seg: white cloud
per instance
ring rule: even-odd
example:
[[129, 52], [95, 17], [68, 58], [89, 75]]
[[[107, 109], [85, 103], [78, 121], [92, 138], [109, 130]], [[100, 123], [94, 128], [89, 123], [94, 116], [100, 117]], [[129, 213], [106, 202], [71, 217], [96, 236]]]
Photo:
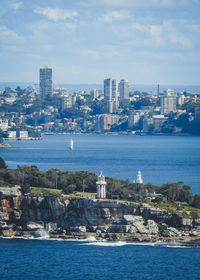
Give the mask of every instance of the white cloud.
[[99, 59], [100, 57], [100, 53], [99, 52], [95, 50], [86, 49], [82, 51], [82, 54], [90, 57], [95, 59]]
[[13, 4], [14, 9], [17, 10], [21, 8], [23, 4], [22, 2], [17, 2]]
[[192, 48], [195, 35], [199, 29], [197, 26], [193, 27], [193, 25], [190, 26], [188, 23], [179, 22], [177, 19], [176, 21], [170, 20], [164, 20], [161, 24], [143, 23], [134, 23], [131, 25], [134, 35], [138, 37], [139, 43], [151, 46], [157, 47], [174, 48], [180, 47], [186, 49]]
[[123, 20], [130, 18], [130, 15], [128, 11], [122, 10], [124, 11], [120, 11], [114, 10], [116, 11], [111, 11], [106, 13], [102, 16], [102, 20], [108, 23], [110, 23], [114, 21], [118, 21]]
[[66, 29], [67, 30], [73, 32], [76, 30], [77, 26], [77, 24], [75, 23], [63, 23], [63, 25]]
[[75, 11], [71, 11], [63, 9], [57, 8], [51, 8], [49, 7], [47, 8], [36, 7], [32, 10], [36, 13], [47, 17], [47, 18], [56, 22], [58, 21], [62, 21], [68, 19], [72, 19], [78, 16], [78, 13]]
[[16, 33], [10, 29], [9, 29], [5, 26], [0, 26], [0, 36], [1, 42], [6, 43], [14, 43], [19, 41], [23, 38], [19, 38], [21, 37]]
[[84, 0], [86, 1], [81, 1], [80, 0], [79, 5], [86, 6], [93, 6], [97, 5], [104, 6], [112, 7], [127, 8], [142, 8], [146, 7], [149, 8], [157, 6], [175, 6], [173, 7], [189, 5], [194, 4], [199, 4], [198, 0]]
[[131, 28], [132, 26], [132, 29], [142, 32], [147, 32], [148, 30], [148, 26], [140, 23], [132, 23]]

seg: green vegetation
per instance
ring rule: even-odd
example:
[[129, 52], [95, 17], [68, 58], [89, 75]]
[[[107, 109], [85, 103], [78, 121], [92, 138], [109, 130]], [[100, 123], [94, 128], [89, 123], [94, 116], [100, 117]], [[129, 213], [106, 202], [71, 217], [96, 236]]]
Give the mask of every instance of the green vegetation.
[[[4, 160], [0, 157], [0, 186], [9, 186], [20, 185], [24, 194], [29, 193], [33, 195], [40, 196], [50, 195], [51, 196], [61, 196], [67, 199], [70, 198], [95, 198], [97, 175], [94, 173], [86, 171], [78, 171], [74, 172], [70, 171], [63, 171], [53, 168], [45, 172], [41, 171], [35, 166], [19, 166], [15, 169], [11, 169], [7, 168]], [[151, 201], [152, 205], [163, 210], [176, 212], [180, 210], [187, 216], [187, 212], [191, 212], [194, 217], [200, 217], [200, 195], [193, 195], [191, 192], [190, 187], [181, 182], [166, 184], [160, 187], [155, 186], [149, 183], [147, 184], [139, 184], [135, 183], [131, 184], [128, 180], [119, 180], [107, 177], [106, 179], [107, 183], [107, 197], [108, 199], [115, 195], [121, 200], [132, 201], [147, 202]]]
[[155, 202], [151, 203], [152, 207], [155, 207], [160, 209], [161, 210], [165, 210], [169, 212], [177, 212], [175, 213], [181, 212], [182, 216], [185, 218], [191, 217], [196, 219], [199, 218], [200, 218], [200, 207], [198, 208], [193, 207], [189, 205], [186, 203], [181, 203], [178, 201], [174, 202], [166, 201], [161, 200], [160, 202]]
[[53, 189], [48, 188], [30, 187], [30, 194], [34, 196], [61, 196], [62, 191], [61, 190]]

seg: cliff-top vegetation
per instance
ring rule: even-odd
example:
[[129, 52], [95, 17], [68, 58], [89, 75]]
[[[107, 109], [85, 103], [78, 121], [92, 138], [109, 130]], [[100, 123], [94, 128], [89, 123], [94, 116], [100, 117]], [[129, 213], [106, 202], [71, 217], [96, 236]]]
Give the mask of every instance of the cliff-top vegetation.
[[[96, 191], [96, 187], [97, 175], [94, 173], [86, 171], [63, 171], [53, 168], [45, 172], [38, 169], [37, 166], [19, 166], [15, 169], [8, 168], [2, 158], [0, 158], [0, 187], [20, 185], [24, 194], [29, 193], [36, 196], [45, 195], [61, 196], [61, 194], [65, 196], [67, 195], [81, 197], [88, 197], [93, 198]], [[156, 186], [149, 183], [145, 184], [130, 183], [128, 180], [122, 180], [106, 177], [107, 185], [107, 198], [111, 198], [116, 195], [120, 200], [135, 201], [141, 201], [151, 200], [156, 205], [163, 209], [168, 208], [167, 210], [177, 210], [177, 204], [172, 204], [178, 201], [182, 207], [191, 207], [200, 208], [200, 195], [193, 195], [190, 186], [185, 185], [183, 182], [170, 183], [160, 186]]]

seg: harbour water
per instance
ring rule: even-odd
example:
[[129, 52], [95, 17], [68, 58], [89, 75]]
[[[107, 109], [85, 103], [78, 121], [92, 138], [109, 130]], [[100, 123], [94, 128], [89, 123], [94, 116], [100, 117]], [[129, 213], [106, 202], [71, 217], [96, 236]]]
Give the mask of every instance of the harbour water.
[[[44, 234], [40, 240], [26, 239], [12, 239], [0, 238], [0, 280], [42, 280], [46, 279], [53, 280], [130, 280], [200, 280], [200, 247], [195, 247], [190, 244], [166, 243], [109, 242], [101, 240], [97, 241], [92, 238], [84, 241], [72, 240], [49, 240], [48, 234]], [[11, 141], [12, 149], [1, 149], [0, 154], [5, 160], [8, 167], [14, 168], [20, 165], [37, 165], [40, 169], [45, 170], [52, 168], [58, 168], [62, 170], [87, 170], [99, 173], [102, 169], [106, 176], [133, 180], [139, 168], [142, 172], [144, 181], [160, 185], [167, 182], [183, 181], [191, 186], [193, 192], [200, 193], [200, 137], [158, 136], [105, 135], [44, 135], [43, 140], [31, 141]], [[71, 137], [74, 142], [74, 150], [69, 149]]]
[[[86, 170], [98, 173], [102, 170], [106, 177], [107, 176], [133, 181], [137, 175], [137, 171], [141, 170], [143, 177], [145, 183], [150, 182], [157, 185], [161, 185], [165, 183], [181, 181], [191, 186], [193, 193], [200, 193], [200, 137], [192, 136], [145, 136], [123, 135], [107, 135], [83, 134], [69, 135], [43, 135], [43, 140], [27, 141], [10, 141], [12, 149], [1, 149], [0, 156], [4, 158], [8, 167], [15, 168], [19, 165], [35, 165], [42, 170], [47, 170], [51, 168], [56, 168], [73, 171], [82, 170]], [[69, 149], [71, 137], [73, 139], [74, 145], [74, 150]]]
[[110, 280], [200, 280], [200, 274], [199, 269], [200, 265], [200, 249], [196, 247], [182, 247], [178, 244], [141, 243], [109, 242], [89, 240], [85, 241], [62, 241], [10, 239], [0, 239], [0, 280], [23, 280], [27, 279], [32, 280], [42, 280], [46, 279], [51, 280]]

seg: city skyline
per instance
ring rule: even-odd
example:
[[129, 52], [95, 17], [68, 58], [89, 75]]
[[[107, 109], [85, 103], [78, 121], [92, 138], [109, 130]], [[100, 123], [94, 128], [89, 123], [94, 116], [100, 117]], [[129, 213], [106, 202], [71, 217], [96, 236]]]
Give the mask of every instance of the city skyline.
[[200, 19], [199, 15], [200, 9], [200, 0], [151, 0], [147, 1], [143, 0], [109, 0], [77, 0], [72, 2], [60, 0], [46, 0], [42, 1], [37, 0], [33, 2], [21, 0], [1, 0], [0, 23], [0, 36], [1, 44], [0, 48], [1, 58], [1, 82], [21, 82], [38, 81], [38, 69], [43, 65], [48, 65], [54, 69], [54, 83], [70, 83], [74, 84], [81, 83], [101, 83], [107, 77], [115, 77], [116, 81], [125, 78], [132, 84], [151, 84], [198, 85], [200, 68]]

